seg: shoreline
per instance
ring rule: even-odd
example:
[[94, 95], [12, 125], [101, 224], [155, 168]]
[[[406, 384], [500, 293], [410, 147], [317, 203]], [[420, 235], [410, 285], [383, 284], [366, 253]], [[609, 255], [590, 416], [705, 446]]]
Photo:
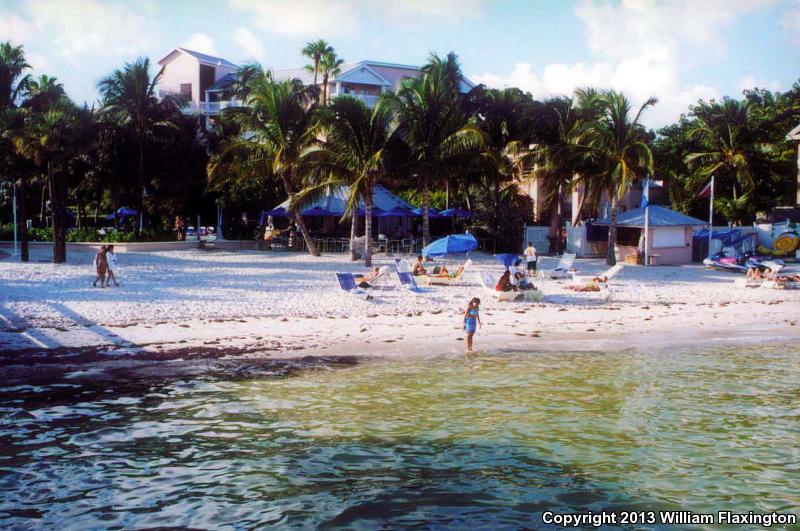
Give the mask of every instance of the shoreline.
[[[257, 360], [291, 364], [304, 360], [463, 356], [462, 305], [476, 294], [484, 300], [480, 313], [484, 324], [475, 337], [475, 349], [482, 353], [556, 351], [575, 352], [657, 348], [662, 349], [761, 343], [800, 344], [800, 291], [737, 288], [733, 282], [737, 276], [696, 266], [627, 267], [611, 284], [614, 300], [605, 304], [595, 295], [570, 292], [567, 280], [536, 280], [546, 297], [542, 302], [495, 302], [476, 283], [431, 289], [416, 295], [393, 285], [375, 292], [375, 300], [368, 303], [337, 290], [332, 272], [364, 269], [344, 256], [327, 255], [322, 257], [248, 252], [192, 251], [120, 254], [120, 288], [91, 288], [91, 253], [70, 253], [68, 265], [0, 262], [0, 377], [29, 374], [46, 367], [80, 370], [107, 367], [160, 366], [200, 360]], [[473, 255], [476, 269], [498, 275], [502, 268], [491, 255]], [[581, 274], [604, 271], [603, 261], [586, 259], [575, 262]], [[558, 260], [546, 256], [539, 267], [551, 270]], [[390, 257], [377, 257], [376, 265], [392, 264]]]

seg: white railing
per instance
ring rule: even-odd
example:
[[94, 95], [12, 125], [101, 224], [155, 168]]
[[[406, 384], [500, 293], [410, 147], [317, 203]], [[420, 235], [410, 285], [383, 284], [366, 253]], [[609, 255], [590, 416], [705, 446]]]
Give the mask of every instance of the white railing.
[[242, 106], [242, 102], [235, 100], [230, 100], [226, 101], [202, 102], [198, 103], [190, 102], [184, 105], [181, 110], [185, 114], [217, 114], [221, 111], [227, 108], [238, 107]]

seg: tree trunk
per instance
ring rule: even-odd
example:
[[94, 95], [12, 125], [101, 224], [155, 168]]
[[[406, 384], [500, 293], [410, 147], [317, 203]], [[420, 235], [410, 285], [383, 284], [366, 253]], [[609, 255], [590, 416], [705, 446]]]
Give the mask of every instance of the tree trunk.
[[53, 259], [54, 263], [62, 263], [66, 262], [66, 242], [65, 213], [65, 201], [63, 191], [63, 187], [60, 186], [52, 167], [52, 163], [48, 160], [47, 167], [48, 181], [50, 192], [50, 197], [52, 209], [53, 251]]
[[427, 176], [422, 179], [422, 191], [423, 213], [423, 247], [427, 246], [430, 242], [430, 232], [429, 201], [429, 187], [428, 178]]
[[617, 199], [615, 191], [611, 190], [609, 193], [611, 200], [610, 225], [609, 229], [608, 240], [607, 265], [612, 266], [616, 265], [615, 247], [616, 243], [617, 227]]
[[351, 216], [350, 246], [350, 257], [351, 261], [357, 261], [358, 259], [356, 253], [354, 244], [357, 236], [358, 214], [357, 209]]
[[[300, 230], [306, 244], [309, 253], [313, 256], [320, 256], [320, 253], [312, 239], [305, 223], [296, 206], [293, 206], [291, 212], [293, 218], [297, 226]], [[293, 190], [291, 182], [286, 174], [282, 174], [281, 177], [285, 191], [290, 199], [290, 204], [293, 204]]]
[[43, 227], [45, 223], [46, 211], [46, 193], [49, 183], [42, 185], [41, 195], [40, 216], [40, 223]]
[[94, 218], [94, 227], [97, 228], [97, 224], [99, 215], [99, 199], [96, 203], [95, 207]]
[[584, 192], [583, 194], [580, 194], [580, 199], [579, 203], [577, 207], [577, 214], [574, 218], [574, 223], [573, 221], [572, 226], [576, 228], [582, 219], [582, 213], [586, 199], [588, 194]]
[[27, 217], [25, 186], [21, 184], [16, 187], [17, 209], [17, 220], [21, 254], [21, 262], [29, 262], [29, 246], [28, 242]]
[[364, 199], [365, 208], [365, 243], [364, 262], [366, 267], [372, 267], [372, 258], [370, 246], [372, 231], [372, 192], [371, 187], [367, 187]]
[[140, 230], [143, 225], [144, 207], [144, 193], [145, 189], [144, 172], [144, 153], [142, 141], [139, 139], [138, 167], [140, 191], [138, 209], [137, 224], [135, 228], [135, 234], [137, 238], [140, 236], [141, 230]]

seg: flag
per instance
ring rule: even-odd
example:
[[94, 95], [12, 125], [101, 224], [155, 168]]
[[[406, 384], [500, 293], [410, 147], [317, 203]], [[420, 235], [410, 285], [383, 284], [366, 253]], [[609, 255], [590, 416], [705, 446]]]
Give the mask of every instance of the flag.
[[713, 177], [703, 188], [700, 192], [699, 191], [698, 197], [703, 198], [707, 198], [711, 196], [713, 184]]
[[649, 192], [650, 180], [647, 176], [643, 185], [643, 192], [641, 201], [640, 208], [646, 208], [649, 203]]

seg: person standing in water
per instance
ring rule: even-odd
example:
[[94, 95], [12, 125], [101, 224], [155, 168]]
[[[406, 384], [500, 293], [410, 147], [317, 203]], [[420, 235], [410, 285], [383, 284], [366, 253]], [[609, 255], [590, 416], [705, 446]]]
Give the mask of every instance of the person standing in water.
[[464, 315], [464, 329], [467, 333], [466, 346], [467, 352], [471, 352], [473, 344], [473, 337], [479, 324], [482, 326], [479, 313], [480, 303], [480, 298], [472, 298]]
[[106, 248], [107, 270], [108, 275], [106, 281], [106, 287], [108, 287], [112, 281], [116, 287], [119, 287], [119, 284], [116, 279], [114, 272], [116, 268], [117, 260], [116, 256], [114, 252], [114, 245], [108, 245]]

